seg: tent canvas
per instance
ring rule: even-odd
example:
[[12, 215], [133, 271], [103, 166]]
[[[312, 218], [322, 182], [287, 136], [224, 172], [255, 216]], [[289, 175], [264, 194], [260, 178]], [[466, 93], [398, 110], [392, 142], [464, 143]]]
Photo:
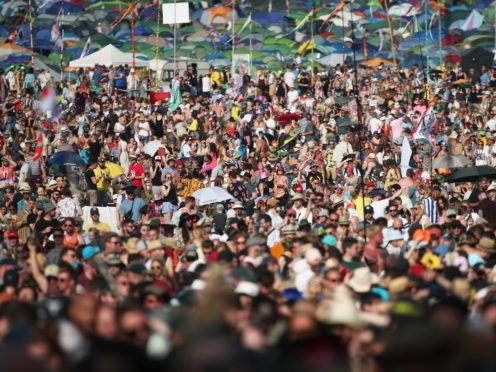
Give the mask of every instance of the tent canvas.
[[[69, 63], [70, 67], [93, 67], [97, 64], [107, 66], [132, 65], [133, 60], [132, 53], [125, 53], [121, 51], [111, 44], [110, 44], [105, 47], [89, 55], [79, 59], [74, 60]], [[135, 62], [137, 67], [144, 67], [148, 66], [148, 61], [137, 59]]]

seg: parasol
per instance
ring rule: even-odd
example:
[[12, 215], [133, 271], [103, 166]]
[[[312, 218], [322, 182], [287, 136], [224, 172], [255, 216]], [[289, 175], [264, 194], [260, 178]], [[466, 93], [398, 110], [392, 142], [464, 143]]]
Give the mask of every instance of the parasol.
[[448, 155], [446, 156], [438, 157], [434, 159], [432, 165], [434, 169], [444, 169], [461, 168], [466, 166], [470, 164], [470, 160], [462, 155]]
[[493, 180], [496, 179], [496, 169], [492, 167], [488, 166], [471, 166], [473, 167], [462, 168], [458, 169], [447, 177], [446, 181], [450, 183], [465, 182], [471, 182], [478, 181], [482, 178], [485, 178]]
[[220, 203], [224, 201], [234, 199], [234, 197], [221, 187], [214, 186], [212, 187], [204, 188], [197, 191], [192, 196], [199, 201], [199, 205], [202, 206], [216, 203]]

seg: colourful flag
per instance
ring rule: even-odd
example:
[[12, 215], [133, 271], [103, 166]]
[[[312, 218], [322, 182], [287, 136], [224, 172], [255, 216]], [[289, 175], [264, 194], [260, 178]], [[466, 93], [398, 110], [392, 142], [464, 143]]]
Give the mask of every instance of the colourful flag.
[[332, 11], [324, 21], [320, 28], [320, 30], [327, 24], [332, 17], [334, 17], [337, 13], [343, 9], [345, 5], [345, 1], [343, 0], [336, 8], [333, 12]]
[[300, 46], [297, 50], [297, 52], [298, 54], [303, 55], [309, 50], [311, 50], [315, 48], [315, 43], [313, 39], [309, 39], [300, 45]]
[[38, 132], [37, 141], [36, 147], [34, 153], [33, 160], [37, 160], [40, 159], [43, 151], [43, 142], [44, 138], [42, 132]]
[[178, 81], [174, 79], [172, 85], [171, 95], [168, 104], [169, 102], [169, 109], [173, 111], [174, 110], [175, 110], [181, 105], [182, 101], [182, 95], [180, 90], [179, 83]]

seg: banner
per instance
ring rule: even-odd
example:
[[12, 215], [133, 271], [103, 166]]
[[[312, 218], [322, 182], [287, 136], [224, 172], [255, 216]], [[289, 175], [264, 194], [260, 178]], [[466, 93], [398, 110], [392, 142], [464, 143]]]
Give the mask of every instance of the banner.
[[430, 134], [432, 127], [435, 122], [436, 118], [436, 112], [433, 107], [431, 107], [424, 112], [419, 121], [412, 134], [412, 138], [415, 140], [419, 140], [424, 139], [430, 142]]
[[234, 70], [236, 71], [237, 70], [242, 75], [244, 71], [249, 72], [251, 61], [250, 54], [234, 54], [233, 57]]

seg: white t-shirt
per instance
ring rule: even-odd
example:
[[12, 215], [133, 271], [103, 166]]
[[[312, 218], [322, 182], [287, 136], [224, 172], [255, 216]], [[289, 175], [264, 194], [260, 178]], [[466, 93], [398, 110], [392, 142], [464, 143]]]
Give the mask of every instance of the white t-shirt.
[[299, 97], [299, 93], [295, 90], [288, 92], [288, 104], [291, 105], [297, 101]]
[[389, 199], [382, 199], [384, 200], [375, 201], [371, 203], [372, 208], [373, 206], [374, 212], [374, 219], [380, 218], [386, 216], [385, 210], [389, 205]]
[[379, 130], [380, 130], [381, 126], [381, 122], [379, 119], [375, 118], [371, 118], [369, 123], [369, 127], [372, 134], [373, 134]]
[[206, 76], [205, 75], [202, 79], [202, 92], [206, 93], [211, 91], [211, 81], [210, 77]]
[[180, 157], [187, 158], [191, 157], [191, 152], [192, 150], [188, 143], [183, 143], [183, 144], [181, 147], [180, 153]]
[[294, 74], [290, 71], [286, 71], [284, 75], [284, 80], [288, 87], [295, 87], [295, 82], [296, 78]]

